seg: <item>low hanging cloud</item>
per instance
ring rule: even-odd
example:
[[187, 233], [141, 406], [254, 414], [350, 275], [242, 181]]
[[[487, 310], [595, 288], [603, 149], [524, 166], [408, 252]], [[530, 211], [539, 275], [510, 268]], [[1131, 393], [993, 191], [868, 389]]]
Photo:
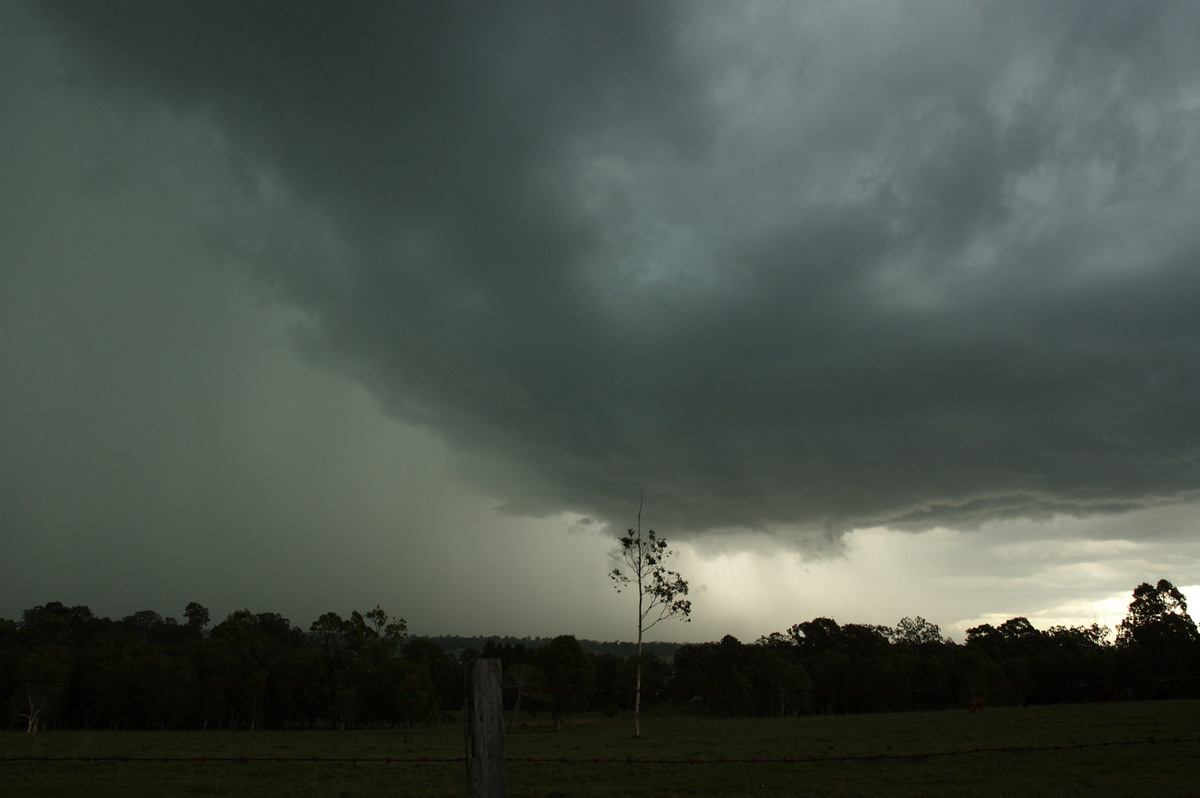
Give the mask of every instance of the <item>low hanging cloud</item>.
[[180, 118], [219, 132], [224, 164], [252, 215], [205, 228], [213, 258], [242, 265], [275, 298], [304, 312], [300, 343], [313, 358], [364, 383], [397, 419], [432, 430], [463, 454], [462, 476], [524, 514], [576, 511], [623, 527], [643, 486], [658, 525], [675, 530], [808, 528], [832, 537], [857, 526], [967, 528], [998, 519], [1106, 513], [1197, 499], [1200, 483], [1200, 224], [1200, 55], [1194, 46], [1200, 7], [1184, 3], [996, 3], [376, 3], [289, 5], [244, 3], [37, 3], [34, 8], [67, 50], [75, 79], [98, 74], [132, 103], [167, 107]]

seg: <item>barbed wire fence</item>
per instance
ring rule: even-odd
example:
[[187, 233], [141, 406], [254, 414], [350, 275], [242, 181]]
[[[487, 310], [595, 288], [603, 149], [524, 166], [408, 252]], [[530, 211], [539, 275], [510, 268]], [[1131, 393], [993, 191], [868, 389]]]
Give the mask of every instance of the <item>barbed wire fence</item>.
[[[1105, 748], [1129, 748], [1141, 746], [1183, 745], [1200, 743], [1200, 737], [1165, 737], [1069, 744], [981, 747], [908, 753], [889, 753], [784, 757], [714, 757], [692, 758], [640, 757], [545, 757], [507, 756], [508, 763], [553, 764], [605, 764], [639, 766], [644, 765], [747, 765], [796, 764], [896, 760], [917, 760], [998, 753], [1040, 753]], [[228, 756], [149, 756], [113, 755], [109, 756], [77, 755], [56, 756], [28, 754], [24, 755], [0, 756], [0, 763], [59, 763], [72, 762], [95, 763], [113, 762], [124, 763], [332, 763], [367, 764], [463, 764], [467, 757], [414, 757]]]

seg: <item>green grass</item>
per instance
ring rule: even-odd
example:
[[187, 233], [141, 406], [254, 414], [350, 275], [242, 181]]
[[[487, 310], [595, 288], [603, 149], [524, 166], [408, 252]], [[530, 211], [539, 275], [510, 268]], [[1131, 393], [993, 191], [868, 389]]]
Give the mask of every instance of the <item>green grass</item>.
[[[1157, 702], [990, 709], [974, 715], [962, 712], [732, 720], [666, 714], [644, 717], [642, 739], [634, 740], [629, 722], [582, 717], [557, 734], [544, 723], [522, 725], [506, 738], [509, 796], [572, 796], [881, 795], [962, 796], [1181, 795], [1200, 795], [1200, 743], [1170, 741], [1200, 737], [1200, 701], [1169, 701]], [[139, 796], [460, 796], [466, 793], [463, 762], [404, 762], [252, 761], [258, 759], [359, 758], [462, 758], [464, 733], [458, 724], [448, 723], [432, 728], [384, 732], [65, 732], [0, 734], [0, 757], [131, 757], [131, 761], [0, 761], [0, 795], [130, 797]], [[658, 760], [814, 759], [810, 761], [739, 763], [646, 763]], [[248, 761], [145, 762], [154, 757], [244, 758]], [[940, 753], [997, 748], [1027, 749], [949, 755]], [[1135, 744], [1080, 748], [1068, 746], [1126, 742]]]

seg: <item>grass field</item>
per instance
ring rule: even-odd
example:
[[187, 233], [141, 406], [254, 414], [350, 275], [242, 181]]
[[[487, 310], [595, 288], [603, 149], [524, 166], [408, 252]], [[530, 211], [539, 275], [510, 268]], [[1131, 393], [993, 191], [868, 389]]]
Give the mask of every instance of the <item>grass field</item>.
[[[509, 796], [727, 796], [731, 795], [940, 796], [1200, 795], [1200, 701], [1167, 701], [988, 709], [980, 713], [955, 712], [736, 720], [653, 714], [643, 719], [643, 738], [634, 740], [630, 723], [584, 716], [558, 733], [540, 722], [520, 726], [506, 738]], [[402, 731], [310, 732], [66, 732], [0, 733], [0, 795], [121, 797], [156, 796], [464, 796], [463, 728], [451, 722], [434, 727]], [[453, 761], [365, 761], [388, 759], [448, 759]], [[792, 761], [724, 762], [755, 759]], [[62, 761], [65, 756], [94, 759]]]

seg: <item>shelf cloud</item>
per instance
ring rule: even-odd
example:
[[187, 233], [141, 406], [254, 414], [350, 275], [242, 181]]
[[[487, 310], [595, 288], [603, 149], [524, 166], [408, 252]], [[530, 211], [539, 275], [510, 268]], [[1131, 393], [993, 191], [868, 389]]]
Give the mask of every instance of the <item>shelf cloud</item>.
[[[153, 110], [202, 135], [187, 148], [206, 165], [195, 190], [212, 194], [211, 210], [193, 230], [207, 258], [243, 273], [265, 299], [291, 310], [294, 340], [310, 361], [364, 385], [392, 417], [440, 437], [461, 455], [457, 478], [503, 500], [512, 515], [574, 513], [623, 528], [643, 487], [657, 523], [689, 537], [727, 528], [767, 531], [818, 549], [859, 527], [971, 529], [996, 520], [1088, 516], [1196, 502], [1200, 489], [1200, 60], [1195, 45], [1200, 7], [1188, 3], [1000, 2], [599, 3], [34, 3], [36, 31], [62, 42], [65, 79], [91, 85], [135, 116]], [[80, 190], [102, 191], [124, 168], [100, 165], [80, 178]], [[150, 150], [137, 157], [146, 169], [183, 169]]]

